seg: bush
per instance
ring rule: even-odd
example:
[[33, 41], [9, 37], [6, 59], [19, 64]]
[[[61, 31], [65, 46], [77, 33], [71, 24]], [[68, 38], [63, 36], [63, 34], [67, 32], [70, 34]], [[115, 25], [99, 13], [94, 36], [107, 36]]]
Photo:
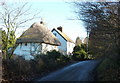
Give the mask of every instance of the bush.
[[86, 59], [87, 58], [87, 54], [83, 49], [82, 51], [81, 49], [80, 54], [83, 59]]
[[78, 61], [81, 60], [81, 56], [79, 54], [75, 54], [72, 56], [72, 60]]
[[60, 62], [65, 63], [70, 61], [70, 58], [66, 57], [68, 56], [62, 55], [60, 57]]
[[50, 51], [49, 53], [49, 51], [45, 54], [49, 57], [48, 58], [55, 60], [58, 60], [56, 59], [61, 58], [59, 57], [63, 55], [58, 51], [54, 50]]
[[86, 44], [81, 44], [81, 48], [86, 51], [87, 51], [87, 48]]
[[107, 57], [108, 58], [104, 58], [104, 59], [100, 65], [97, 69], [97, 80], [100, 81], [119, 81], [120, 79], [120, 64], [115, 64], [117, 63], [113, 60]]
[[72, 58], [74, 60], [78, 60], [76, 61], [80, 60], [83, 60], [88, 58], [86, 51], [85, 53], [84, 45], [78, 46], [80, 45], [76, 46], [75, 45]]
[[29, 81], [32, 76], [35, 77], [34, 75], [41, 75], [45, 73], [47, 73], [62, 67], [66, 65], [66, 63], [68, 63], [70, 59], [66, 56], [63, 55], [57, 51], [54, 50], [50, 52], [46, 52], [48, 53], [46, 54], [37, 55], [34, 60], [30, 60], [30, 61], [25, 60], [21, 57], [15, 58], [17, 59], [3, 60], [3, 70], [4, 74], [3, 74], [4, 76], [2, 77], [6, 80], [13, 81], [25, 81], [25, 80]]
[[35, 67], [36, 65], [35, 66], [36, 62], [34, 61], [27, 61], [20, 57], [18, 59], [14, 60], [13, 59], [7, 60], [3, 60], [3, 66], [2, 64], [3, 67], [3, 71], [2, 69], [3, 73], [3, 77], [5, 80], [14, 81], [19, 81], [22, 80], [20, 81], [24, 80], [24, 81], [29, 79], [29, 76], [31, 76], [35, 73], [36, 73], [35, 69], [37, 68]]
[[73, 53], [76, 52], [80, 51], [82, 49], [80, 45], [78, 45], [73, 48]]
[[40, 69], [41, 67], [42, 71], [46, 70], [44, 71], [48, 70], [52, 71], [53, 70], [59, 68], [59, 66], [61, 66], [69, 62], [70, 59], [66, 56], [63, 55], [59, 52], [55, 50], [48, 52], [45, 54], [37, 55], [35, 59], [35, 61], [36, 59], [38, 63], [39, 62], [38, 66], [39, 64], [38, 68], [39, 67], [38, 69]]

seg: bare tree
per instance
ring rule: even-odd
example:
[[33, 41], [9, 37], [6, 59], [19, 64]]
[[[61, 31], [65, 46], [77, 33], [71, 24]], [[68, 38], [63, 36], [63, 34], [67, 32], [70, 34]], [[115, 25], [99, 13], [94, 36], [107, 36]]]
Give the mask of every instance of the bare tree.
[[0, 11], [0, 21], [2, 28], [6, 30], [7, 37], [6, 38], [6, 42], [3, 43], [7, 43], [5, 45], [6, 49], [5, 50], [7, 55], [8, 49], [10, 47], [14, 47], [16, 40], [16, 35], [15, 35], [17, 31], [17, 29], [23, 27], [21, 28], [25, 27], [25, 25], [32, 20], [39, 18], [40, 18], [39, 14], [41, 13], [36, 11], [35, 10], [35, 14], [32, 10], [32, 12], [30, 11], [31, 7], [27, 2], [25, 3], [12, 3], [12, 4], [5, 2], [7, 3], [5, 3], [0, 6], [2, 11]]
[[[119, 23], [120, 25], [119, 20], [119, 13], [118, 11], [119, 7], [119, 3], [117, 2], [109, 3], [111, 2], [85, 2], [87, 3], [81, 2], [75, 2], [76, 8], [77, 6], [77, 10], [76, 12], [78, 15], [78, 19], [82, 20], [82, 22], [83, 20], [86, 26], [86, 30], [91, 32], [92, 32], [92, 38], [90, 48], [92, 47], [93, 48], [94, 46], [94, 50], [92, 49], [90, 49], [99, 56], [105, 55], [109, 55], [113, 54], [118, 53], [119, 47]], [[118, 55], [120, 54], [116, 54], [116, 56]], [[91, 39], [91, 34], [90, 37]], [[114, 53], [111, 53], [112, 52]]]

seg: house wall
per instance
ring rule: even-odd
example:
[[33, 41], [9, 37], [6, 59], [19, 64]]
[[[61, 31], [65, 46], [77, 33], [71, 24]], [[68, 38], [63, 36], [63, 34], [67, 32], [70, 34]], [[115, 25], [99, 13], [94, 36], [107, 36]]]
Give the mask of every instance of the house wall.
[[68, 55], [72, 54], [74, 46], [75, 46], [75, 44], [70, 42], [67, 42], [67, 53]]
[[23, 56], [21, 57], [25, 58], [25, 60], [35, 59], [34, 58], [33, 56], [37, 54], [46, 53], [48, 51], [54, 50], [58, 50], [58, 47], [56, 46], [51, 45], [42, 43], [43, 44], [37, 43], [21, 43], [23, 44], [19, 44], [15, 50], [13, 54], [20, 56]]
[[61, 44], [61, 46], [58, 46], [58, 49], [61, 53], [66, 54], [67, 54], [67, 41], [59, 34], [54, 30], [53, 32], [52, 30], [53, 33], [57, 38], [60, 42]]
[[41, 44], [39, 43], [21, 43], [23, 44], [19, 44], [15, 50], [13, 54], [20, 56], [21, 56], [27, 60], [34, 59], [34, 57], [32, 55], [40, 54], [41, 50]]
[[58, 51], [58, 46], [51, 45], [43, 43], [42, 44], [42, 53], [46, 53], [48, 51], [54, 50]]

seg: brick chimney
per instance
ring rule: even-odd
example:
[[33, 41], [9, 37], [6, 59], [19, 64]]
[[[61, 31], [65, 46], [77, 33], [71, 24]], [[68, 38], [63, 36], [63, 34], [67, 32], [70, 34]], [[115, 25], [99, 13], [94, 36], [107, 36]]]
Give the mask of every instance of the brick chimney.
[[63, 29], [60, 25], [57, 29], [62, 32], [63, 30]]

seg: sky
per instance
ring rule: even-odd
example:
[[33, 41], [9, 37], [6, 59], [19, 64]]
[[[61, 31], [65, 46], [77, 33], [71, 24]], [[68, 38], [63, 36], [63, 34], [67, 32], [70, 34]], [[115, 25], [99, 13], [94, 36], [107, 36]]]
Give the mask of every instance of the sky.
[[[27, 27], [23, 29], [19, 29], [17, 35], [18, 38], [23, 32], [24, 31], [30, 27], [34, 22], [39, 22], [42, 20], [40, 19], [42, 18], [48, 28], [48, 29], [52, 30], [54, 28], [58, 28], [56, 27], [62, 26], [63, 28], [63, 32], [67, 34], [74, 42], [78, 36], [79, 37], [82, 39], [84, 39], [86, 36], [86, 31], [84, 25], [84, 23], [82, 21], [78, 20], [70, 20], [68, 19], [72, 19], [76, 18], [77, 14], [75, 14], [75, 7], [71, 4], [67, 2], [70, 2], [71, 0], [4, 0], [6, 1], [11, 3], [12, 2], [16, 2], [14, 1], [18, 2], [18, 1], [22, 2], [22, 3], [26, 1], [27, 2], [31, 5], [31, 11], [33, 14], [32, 10], [36, 10], [41, 12], [40, 13], [41, 18], [39, 19], [34, 19], [36, 20], [31, 21]], [[3, 1], [5, 1], [3, 0], [1, 0]], [[85, 0], [81, 0], [83, 1]]]
[[34, 10], [40, 11], [40, 16], [42, 17], [38, 19], [36, 19], [30, 22], [28, 26], [24, 28], [16, 30], [18, 31], [17, 33], [17, 37], [19, 37], [23, 32], [24, 31], [28, 29], [34, 22], [39, 22], [42, 20], [40, 19], [42, 18], [48, 28], [48, 29], [53, 30], [51, 29], [56, 28], [60, 26], [63, 27], [63, 32], [67, 34], [74, 42], [78, 36], [82, 39], [86, 37], [86, 31], [84, 27], [82, 22], [79, 20], [70, 20], [68, 19], [73, 19], [77, 16], [74, 11], [74, 6], [72, 4], [68, 3], [67, 4], [68, 0], [18, 0], [20, 1], [16, 0], [4, 0], [9, 3], [15, 2], [19, 2], [19, 1], [23, 3], [23, 2], [27, 1], [26, 2], [31, 5], [31, 10], [30, 8], [31, 13], [35, 13], [31, 11]]
[[[63, 28], [63, 32], [67, 34], [74, 42], [78, 36], [79, 37], [82, 39], [84, 39], [86, 36], [86, 31], [84, 25], [84, 23], [82, 21], [78, 20], [70, 20], [68, 19], [72, 19], [76, 18], [77, 14], [75, 14], [75, 7], [71, 4], [67, 2], [74, 1], [79, 1], [77, 0], [0, 0], [2, 1], [9, 2], [7, 3], [16, 2], [22, 2], [22, 3], [27, 2], [29, 2], [27, 3], [31, 5], [31, 10], [30, 8], [31, 13], [35, 13], [31, 11], [35, 10], [40, 11], [40, 15], [42, 17], [39, 19], [32, 20], [27, 27], [20, 29], [18, 29], [17, 37], [19, 37], [23, 32], [24, 31], [30, 27], [34, 22], [40, 22], [42, 18], [48, 28], [48, 29], [52, 30], [54, 28], [58, 28], [56, 27], [62, 26]], [[81, 1], [97, 1], [95, 0], [78, 0]], [[107, 0], [110, 1], [114, 1], [112, 0]], [[104, 0], [100, 0], [102, 1]], [[117, 0], [113, 0], [115, 1]]]
[[[86, 32], [82, 22], [78, 20], [68, 20], [76, 17], [76, 14], [74, 12], [74, 7], [70, 4], [63, 1], [59, 2], [61, 1], [56, 2], [58, 1], [50, 1], [52, 2], [48, 1], [50, 2], [42, 1], [44, 2], [40, 1], [42, 2], [32, 2], [32, 7], [36, 8], [35, 9], [39, 7], [39, 8], [41, 11], [41, 16], [43, 20], [49, 29], [52, 30], [54, 28], [58, 28], [56, 27], [62, 26], [63, 28], [63, 32], [67, 34], [71, 39], [75, 41], [78, 36], [81, 38], [85, 38], [86, 36]], [[40, 21], [39, 19], [38, 21]]]

